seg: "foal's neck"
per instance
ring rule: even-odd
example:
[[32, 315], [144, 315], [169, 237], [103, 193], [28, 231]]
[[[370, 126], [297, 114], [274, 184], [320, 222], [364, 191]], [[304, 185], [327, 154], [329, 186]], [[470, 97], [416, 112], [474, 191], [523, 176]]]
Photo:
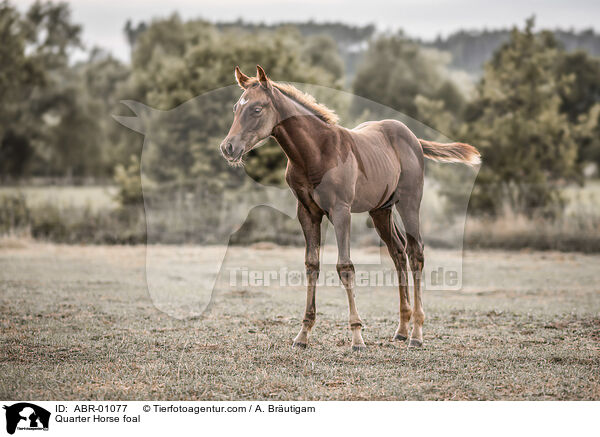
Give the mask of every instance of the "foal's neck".
[[285, 98], [284, 102], [280, 103], [278, 109], [282, 119], [275, 127], [272, 135], [279, 143], [287, 157], [293, 164], [298, 165], [306, 170], [317, 167], [322, 159], [325, 147], [331, 143], [332, 139], [338, 136], [337, 130], [331, 125], [322, 120], [310, 111], [291, 99]]

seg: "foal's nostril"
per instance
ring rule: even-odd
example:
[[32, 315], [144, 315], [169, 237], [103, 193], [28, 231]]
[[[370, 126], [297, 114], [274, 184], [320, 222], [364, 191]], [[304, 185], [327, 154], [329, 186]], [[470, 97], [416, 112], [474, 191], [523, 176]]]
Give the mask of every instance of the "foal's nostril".
[[233, 154], [233, 146], [230, 142], [226, 144], [225, 149], [226, 154], [230, 156]]

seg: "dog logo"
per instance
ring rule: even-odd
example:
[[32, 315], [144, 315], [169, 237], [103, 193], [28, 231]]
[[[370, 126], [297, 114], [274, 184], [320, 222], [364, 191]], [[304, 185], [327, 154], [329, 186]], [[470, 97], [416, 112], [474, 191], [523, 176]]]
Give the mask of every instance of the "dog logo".
[[6, 429], [9, 434], [14, 434], [16, 430], [48, 430], [50, 417], [51, 413], [43, 408], [31, 403], [17, 403], [10, 406], [6, 406], [2, 407], [6, 410]]

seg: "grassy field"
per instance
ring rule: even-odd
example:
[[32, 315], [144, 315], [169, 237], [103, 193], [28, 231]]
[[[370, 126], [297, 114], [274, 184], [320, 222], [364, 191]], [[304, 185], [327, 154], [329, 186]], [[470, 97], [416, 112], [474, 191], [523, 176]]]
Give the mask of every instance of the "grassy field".
[[0, 186], [0, 196], [18, 194], [23, 195], [29, 205], [34, 207], [40, 205], [52, 204], [60, 208], [88, 208], [94, 211], [107, 208], [112, 209], [116, 208], [118, 204], [116, 200], [117, 188], [113, 186], [19, 186], [15, 187], [11, 186], [7, 187]]
[[[157, 310], [149, 297], [144, 278], [145, 249], [140, 246], [65, 246], [6, 240], [0, 244], [0, 375], [0, 399], [86, 399], [313, 400], [436, 400], [440, 399], [541, 400], [575, 399], [600, 400], [600, 292], [597, 275], [600, 256], [549, 252], [474, 251], [465, 253], [463, 290], [454, 292], [433, 291], [425, 293], [425, 346], [421, 349], [407, 349], [404, 344], [389, 341], [397, 325], [397, 292], [385, 288], [358, 292], [357, 304], [366, 326], [364, 336], [368, 351], [356, 354], [350, 351], [345, 292], [328, 288], [317, 292], [317, 321], [308, 350], [295, 350], [289, 346], [299, 327], [305, 297], [302, 287], [225, 290], [218, 294], [209, 312], [201, 319], [177, 320]], [[277, 260], [303, 266], [303, 248], [230, 248], [229, 261], [249, 260], [263, 268]], [[187, 250], [202, 256], [203, 248], [163, 247], [165, 257], [175, 259]], [[441, 255], [431, 250], [427, 256]]]

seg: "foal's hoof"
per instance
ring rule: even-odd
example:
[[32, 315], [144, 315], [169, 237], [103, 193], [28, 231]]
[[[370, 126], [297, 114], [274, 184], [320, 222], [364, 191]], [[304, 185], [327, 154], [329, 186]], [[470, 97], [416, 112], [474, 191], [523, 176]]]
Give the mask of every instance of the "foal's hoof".
[[295, 342], [294, 341], [292, 346], [293, 348], [306, 349], [307, 347], [307, 343]]
[[407, 337], [403, 335], [399, 334], [396, 334], [394, 338], [395, 341], [401, 341], [403, 342], [407, 340]]
[[359, 352], [364, 351], [366, 350], [366, 346], [364, 344], [362, 345], [352, 345], [352, 351], [355, 352]]
[[409, 345], [408, 346], [412, 348], [419, 348], [423, 346], [423, 342], [419, 340], [415, 339], [410, 339]]

